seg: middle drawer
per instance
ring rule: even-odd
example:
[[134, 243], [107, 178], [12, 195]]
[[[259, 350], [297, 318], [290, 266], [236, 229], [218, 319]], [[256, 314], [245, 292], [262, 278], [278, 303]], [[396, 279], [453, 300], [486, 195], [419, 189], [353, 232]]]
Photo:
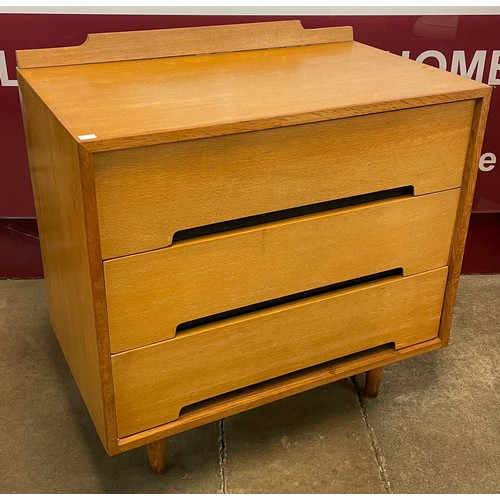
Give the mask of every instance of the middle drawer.
[[418, 197], [407, 196], [299, 217], [180, 242], [164, 249], [105, 261], [104, 266], [111, 352], [115, 353], [174, 337], [178, 326], [183, 323], [281, 297], [396, 268], [402, 268], [405, 276], [447, 265], [448, 256], [460, 189], [455, 189]]

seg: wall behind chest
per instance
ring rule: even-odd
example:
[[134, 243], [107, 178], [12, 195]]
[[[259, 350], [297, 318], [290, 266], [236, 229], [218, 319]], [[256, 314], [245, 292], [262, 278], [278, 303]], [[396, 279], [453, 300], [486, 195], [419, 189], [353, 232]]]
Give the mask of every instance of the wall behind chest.
[[[104, 14], [5, 14], [0, 14], [0, 165], [0, 277], [42, 277], [42, 270], [37, 235], [37, 231], [15, 72], [15, 49], [79, 45], [89, 33], [153, 29], [291, 19], [300, 19], [306, 28], [347, 25], [354, 26], [358, 41], [496, 86], [500, 80], [500, 15], [470, 15], [316, 16], [196, 15], [126, 15]], [[500, 132], [500, 98], [494, 88], [489, 122], [486, 131], [482, 154], [468, 242], [465, 255], [463, 272], [500, 272], [499, 240], [494, 237], [500, 233], [500, 168], [496, 164], [500, 145], [497, 139]]]

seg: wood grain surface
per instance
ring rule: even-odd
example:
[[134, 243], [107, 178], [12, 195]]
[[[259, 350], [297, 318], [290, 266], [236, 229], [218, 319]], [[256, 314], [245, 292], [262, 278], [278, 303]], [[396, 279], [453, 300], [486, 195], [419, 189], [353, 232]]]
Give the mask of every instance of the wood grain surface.
[[440, 336], [444, 347], [448, 344], [459, 281], [468, 228], [474, 195], [474, 190], [478, 172], [478, 166], [491, 97], [491, 91], [485, 98], [476, 100], [474, 114], [467, 154], [467, 159], [463, 174], [461, 193], [455, 226], [450, 250], [449, 263], [450, 269], [444, 302], [440, 330]]
[[383, 370], [383, 366], [366, 371], [365, 381], [364, 394], [366, 398], [374, 398], [378, 395], [382, 379]]
[[488, 87], [480, 83], [464, 78], [354, 42], [341, 42], [328, 44], [204, 55], [19, 70], [78, 142], [78, 136], [92, 134], [97, 138], [81, 142], [91, 150], [113, 149], [196, 138], [317, 121], [357, 114], [365, 114], [448, 101], [463, 100], [483, 95]]
[[94, 161], [102, 255], [106, 259], [169, 246], [176, 231], [234, 219], [408, 185], [413, 185], [417, 195], [458, 187], [461, 183], [474, 106], [474, 100], [460, 102], [241, 134], [141, 148], [94, 154]]
[[151, 471], [156, 474], [163, 474], [166, 470], [167, 466], [166, 453], [166, 439], [162, 439], [147, 444], [147, 451], [148, 459]]
[[116, 396], [118, 435], [122, 437], [178, 418], [180, 410], [183, 406], [336, 358], [395, 341], [397, 349], [437, 337], [447, 271], [447, 267], [436, 270], [405, 278], [391, 278], [319, 296], [190, 330], [171, 340], [112, 356]]
[[85, 193], [82, 189], [78, 145], [21, 77], [19, 81], [33, 188], [51, 322], [59, 343], [104, 446], [108, 446], [109, 431], [106, 417], [97, 334], [93, 282], [89, 266], [90, 257], [88, 246], [86, 216], [85, 211], [88, 207]]
[[272, 299], [400, 267], [409, 275], [447, 265], [449, 249], [459, 195], [458, 189], [417, 197], [408, 196], [310, 215], [181, 242], [164, 249], [106, 261], [104, 265], [111, 347], [113, 353], [173, 337], [180, 323]]
[[17, 51], [17, 63], [19, 68], [30, 68], [60, 66], [130, 60], [239, 51], [349, 41], [353, 39], [352, 27], [347, 26], [312, 29], [304, 29], [299, 20], [290, 20], [230, 25], [192, 27], [168, 29], [89, 34], [86, 41], [79, 46]]
[[91, 282], [96, 334], [97, 347], [99, 360], [99, 366], [107, 442], [105, 447], [108, 454], [112, 455], [117, 453], [116, 415], [111, 365], [111, 358], [104, 276], [104, 271], [99, 233], [95, 186], [94, 167], [92, 161], [92, 155], [78, 143], [80, 179], [82, 189], [88, 254], [89, 275]]
[[344, 357], [287, 375], [266, 381], [259, 384], [211, 399], [199, 404], [192, 405], [182, 411], [178, 419], [169, 423], [145, 430], [127, 437], [118, 439], [118, 447], [120, 451], [126, 451], [159, 439], [180, 433], [217, 420], [270, 403], [274, 401], [348, 377], [358, 374], [377, 367], [403, 360], [441, 348], [441, 340], [437, 338], [432, 340], [414, 345], [404, 349], [396, 350], [390, 346], [384, 346]]

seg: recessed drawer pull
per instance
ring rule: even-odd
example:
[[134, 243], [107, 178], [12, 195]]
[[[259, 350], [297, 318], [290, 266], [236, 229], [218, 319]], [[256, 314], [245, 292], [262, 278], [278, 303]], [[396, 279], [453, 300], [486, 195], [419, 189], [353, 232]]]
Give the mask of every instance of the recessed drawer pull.
[[325, 286], [293, 294], [258, 303], [193, 320], [182, 323], [177, 326], [176, 332], [182, 332], [197, 327], [243, 315], [298, 301], [304, 299], [365, 284], [379, 281], [389, 277], [398, 276], [403, 276], [403, 268], [393, 269]]
[[396, 188], [384, 190], [318, 203], [282, 210], [206, 225], [182, 230], [176, 232], [173, 237], [173, 243], [184, 240], [232, 230], [274, 222], [287, 219], [346, 207], [356, 205], [414, 194], [414, 186], [404, 186]]

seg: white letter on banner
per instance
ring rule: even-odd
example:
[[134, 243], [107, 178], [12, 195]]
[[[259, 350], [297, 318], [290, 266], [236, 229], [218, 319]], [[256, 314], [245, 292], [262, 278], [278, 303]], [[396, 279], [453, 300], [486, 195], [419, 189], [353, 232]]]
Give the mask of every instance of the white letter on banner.
[[484, 153], [480, 158], [479, 167], [480, 171], [486, 172], [490, 172], [491, 171], [495, 168], [496, 164], [496, 155], [493, 153]]
[[18, 84], [17, 80], [11, 80], [8, 78], [8, 74], [6, 60], [4, 51], [0, 50], [0, 86], [10, 87], [13, 86], [18, 86]]
[[442, 70], [446, 70], [447, 66], [447, 64], [445, 56], [440, 52], [436, 50], [429, 50], [420, 54], [416, 59], [417, 62], [421, 62], [422, 63], [428, 58], [434, 58], [438, 61], [439, 69]]
[[483, 77], [486, 58], [486, 50], [479, 50], [475, 52], [472, 60], [468, 69], [467, 66], [465, 56], [465, 51], [461, 50], [457, 50], [453, 52], [451, 67], [451, 72], [472, 79], [474, 72], [476, 72], [475, 81], [482, 81]]
[[497, 78], [497, 74], [499, 69], [500, 69], [500, 61], [499, 63], [500, 55], [500, 50], [494, 50], [492, 54], [492, 56], [489, 75], [488, 82], [489, 85], [496, 85], [500, 84], [500, 79]]

